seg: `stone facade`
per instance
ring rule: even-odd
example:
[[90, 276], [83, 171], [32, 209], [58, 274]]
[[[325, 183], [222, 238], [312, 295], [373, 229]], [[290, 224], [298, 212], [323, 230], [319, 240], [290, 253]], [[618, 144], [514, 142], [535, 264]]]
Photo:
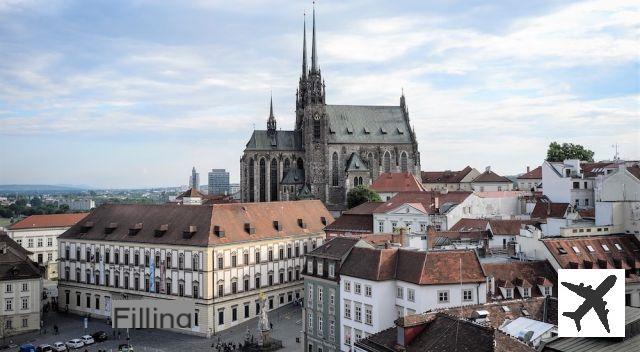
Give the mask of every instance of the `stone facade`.
[[318, 63], [316, 49], [315, 12], [313, 18], [313, 30], [311, 68], [307, 70], [306, 35], [303, 40], [303, 54], [302, 71], [296, 96], [296, 122], [294, 131], [278, 130], [272, 104], [266, 130], [254, 130], [240, 161], [241, 170], [241, 196], [243, 202], [258, 202], [310, 198], [321, 199], [330, 210], [343, 210], [346, 204], [346, 192], [359, 184], [368, 185], [382, 172], [409, 172], [420, 176], [420, 157], [415, 134], [410, 124], [408, 111], [403, 94], [398, 106], [326, 105], [325, 100], [325, 85]]

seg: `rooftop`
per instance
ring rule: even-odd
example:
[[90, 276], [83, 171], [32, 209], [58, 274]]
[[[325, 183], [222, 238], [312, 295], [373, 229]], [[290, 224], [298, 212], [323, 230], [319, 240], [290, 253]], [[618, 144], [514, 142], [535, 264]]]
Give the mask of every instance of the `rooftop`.
[[542, 179], [542, 168], [543, 167], [539, 166], [532, 170], [517, 177], [519, 179]]
[[457, 171], [446, 170], [444, 171], [421, 171], [421, 178], [423, 183], [459, 183], [467, 175], [473, 170], [470, 166], [466, 166], [464, 169]]
[[505, 177], [501, 176], [490, 170], [486, 170], [474, 179], [473, 182], [475, 183], [479, 182], [480, 183], [512, 183], [512, 181]]
[[42, 276], [41, 268], [28, 257], [30, 253], [7, 235], [3, 233], [0, 233], [0, 281], [17, 280], [38, 278]]
[[398, 192], [419, 191], [423, 191], [425, 190], [420, 181], [412, 174], [408, 172], [402, 173], [383, 173], [371, 184], [370, 188], [378, 192]]
[[59, 228], [70, 227], [77, 223], [88, 215], [88, 213], [70, 213], [67, 214], [33, 215], [29, 216], [13, 224], [8, 228], [11, 230], [36, 229], [41, 228]]

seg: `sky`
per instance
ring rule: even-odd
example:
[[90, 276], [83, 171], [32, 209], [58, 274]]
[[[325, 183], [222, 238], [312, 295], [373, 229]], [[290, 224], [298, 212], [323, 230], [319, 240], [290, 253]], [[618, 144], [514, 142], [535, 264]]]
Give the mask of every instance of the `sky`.
[[[0, 0], [0, 184], [77, 184], [114, 188], [186, 185], [193, 165], [204, 179], [211, 168], [228, 168], [232, 182], [239, 180], [239, 160], [253, 129], [266, 129], [271, 91], [279, 129], [294, 128], [295, 92], [301, 69], [303, 13], [310, 24], [311, 1], [276, 0], [194, 1], [145, 1]], [[326, 84], [327, 104], [397, 105], [403, 89], [417, 135], [423, 170], [457, 170], [469, 165], [483, 171], [486, 166], [503, 175], [517, 174], [541, 164], [551, 141], [578, 143], [595, 151], [595, 159], [613, 159], [617, 143], [621, 158], [640, 159], [638, 31], [640, 7], [636, 1], [603, 0], [585, 1], [384, 1], [320, 1], [316, 3], [318, 58]]]

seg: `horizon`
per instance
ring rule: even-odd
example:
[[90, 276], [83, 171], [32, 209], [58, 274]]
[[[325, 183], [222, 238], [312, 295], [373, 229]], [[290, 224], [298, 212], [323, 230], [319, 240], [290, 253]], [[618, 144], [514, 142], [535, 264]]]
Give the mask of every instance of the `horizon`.
[[[303, 13], [311, 14], [312, 3], [246, 0], [239, 6], [223, 2], [166, 4], [117, 2], [83, 7], [83, 2], [58, 0], [41, 3], [34, 1], [0, 3], [0, 50], [6, 60], [0, 60], [0, 148], [6, 151], [0, 159], [0, 185], [86, 185], [99, 189], [136, 189], [184, 186], [194, 165], [204, 181], [209, 170], [222, 167], [231, 173], [230, 182], [239, 183], [240, 156], [254, 129], [265, 129], [272, 90], [278, 129], [293, 129], [295, 94], [301, 64]], [[446, 2], [401, 4], [323, 1], [316, 5], [319, 65], [326, 80], [328, 105], [397, 105], [403, 90], [419, 144], [422, 171], [457, 170], [469, 165], [481, 171], [487, 166], [501, 175], [517, 175], [543, 164], [549, 142], [578, 143], [595, 152], [594, 160], [612, 159], [618, 144], [621, 159], [640, 159], [640, 128], [637, 123], [638, 80], [634, 15], [639, 13], [631, 1], [594, 1], [572, 2], [543, 1], [521, 5], [508, 2], [462, 4]]]

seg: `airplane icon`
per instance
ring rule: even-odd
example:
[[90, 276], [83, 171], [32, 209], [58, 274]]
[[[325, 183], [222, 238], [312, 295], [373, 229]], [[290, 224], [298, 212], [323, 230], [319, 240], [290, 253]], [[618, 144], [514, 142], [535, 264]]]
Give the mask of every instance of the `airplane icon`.
[[561, 282], [562, 285], [585, 299], [583, 303], [573, 312], [564, 312], [562, 315], [570, 318], [574, 320], [578, 331], [580, 331], [581, 327], [580, 323], [585, 314], [593, 308], [602, 324], [608, 333], [610, 333], [608, 318], [609, 309], [605, 309], [607, 302], [603, 300], [603, 296], [613, 287], [616, 281], [616, 275], [610, 275], [594, 290], [591, 285], [585, 287], [583, 283], [577, 285], [567, 282]]

